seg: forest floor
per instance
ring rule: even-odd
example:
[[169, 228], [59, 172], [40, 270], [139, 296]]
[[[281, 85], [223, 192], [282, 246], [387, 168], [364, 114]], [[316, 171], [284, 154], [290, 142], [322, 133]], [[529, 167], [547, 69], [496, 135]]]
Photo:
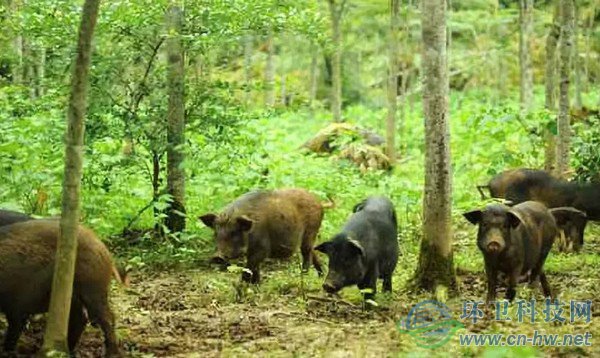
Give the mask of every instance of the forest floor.
[[[297, 265], [283, 262], [268, 263], [263, 270], [263, 282], [257, 286], [241, 285], [238, 273], [218, 270], [205, 265], [193, 269], [164, 271], [150, 270], [133, 273], [129, 287], [115, 285], [111, 299], [117, 318], [117, 328], [123, 349], [127, 356], [147, 357], [288, 356], [366, 357], [397, 356], [454, 356], [459, 355], [492, 357], [565, 356], [600, 356], [600, 347], [594, 338], [600, 336], [600, 314], [594, 311], [590, 324], [581, 320], [569, 324], [568, 304], [565, 310], [567, 324], [555, 325], [544, 322], [540, 310], [537, 323], [499, 322], [483, 319], [476, 323], [460, 320], [465, 326], [445, 345], [434, 350], [418, 347], [412, 336], [399, 332], [397, 322], [406, 317], [412, 305], [431, 297], [408, 291], [407, 279], [416, 263], [416, 256], [405, 253], [398, 266], [394, 280], [394, 293], [376, 295], [377, 307], [365, 310], [357, 288], [345, 288], [340, 298], [327, 297], [320, 289], [321, 280], [314, 271], [302, 276]], [[600, 227], [593, 227], [588, 233], [584, 248], [580, 254], [559, 254], [553, 251], [546, 264], [549, 281], [563, 303], [572, 299], [593, 301], [593, 309], [599, 303], [600, 289], [597, 273], [600, 268]], [[511, 333], [532, 335], [535, 330], [545, 333], [557, 334], [590, 332], [593, 338], [591, 347], [460, 347], [458, 335], [466, 333]], [[463, 300], [483, 301], [485, 293], [485, 282], [478, 255], [470, 232], [458, 232], [455, 247], [458, 262], [471, 262], [470, 266], [459, 264], [458, 275], [460, 295], [446, 302], [456, 320], [460, 317]], [[39, 320], [30, 324], [19, 345], [19, 356], [31, 356], [42, 341], [43, 323]], [[102, 336], [97, 328], [88, 327], [80, 344], [79, 353], [81, 357], [98, 357], [102, 351]], [[541, 300], [540, 289], [520, 285], [516, 298]]]

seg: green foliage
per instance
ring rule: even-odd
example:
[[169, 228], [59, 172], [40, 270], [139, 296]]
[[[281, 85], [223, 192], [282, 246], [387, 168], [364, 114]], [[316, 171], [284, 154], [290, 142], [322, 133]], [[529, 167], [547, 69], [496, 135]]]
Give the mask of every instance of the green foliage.
[[572, 162], [575, 169], [575, 179], [579, 181], [591, 181], [600, 182], [600, 117], [590, 117], [589, 123], [581, 123], [576, 126], [578, 136], [574, 137], [572, 142], [573, 154]]

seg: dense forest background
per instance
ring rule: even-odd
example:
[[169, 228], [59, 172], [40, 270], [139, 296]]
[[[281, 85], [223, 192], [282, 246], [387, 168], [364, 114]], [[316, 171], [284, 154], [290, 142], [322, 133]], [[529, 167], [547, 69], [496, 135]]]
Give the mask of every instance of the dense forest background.
[[[394, 201], [399, 218], [402, 258], [394, 280], [399, 288], [413, 276], [421, 242], [425, 140], [423, 112], [421, 1], [399, 2], [397, 15], [392, 17], [388, 0], [333, 0], [187, 1], [183, 9], [183, 33], [185, 84], [185, 144], [178, 149], [184, 152], [186, 229], [180, 233], [172, 233], [165, 221], [172, 198], [167, 189], [167, 121], [169, 101], [167, 42], [170, 34], [165, 25], [166, 0], [103, 1], [94, 38], [86, 121], [81, 220], [101, 235], [127, 268], [136, 271], [189, 267], [206, 269], [190, 280], [177, 275], [147, 284], [146, 289], [162, 292], [165, 296], [140, 294], [138, 310], [152, 309], [179, 310], [169, 306], [179, 299], [186, 307], [206, 309], [216, 297], [229, 303], [271, 304], [274, 295], [302, 296], [321, 287], [315, 273], [300, 278], [298, 265], [276, 271], [262, 289], [241, 291], [236, 274], [215, 272], [206, 263], [214, 248], [210, 230], [197, 220], [198, 215], [219, 209], [240, 195], [255, 188], [302, 187], [333, 203], [322, 225], [320, 240], [330, 237], [343, 224], [352, 206], [369, 194], [384, 193]], [[453, 180], [452, 213], [456, 228], [453, 236], [454, 262], [470, 294], [479, 295], [482, 260], [475, 246], [474, 234], [459, 214], [483, 203], [475, 187], [502, 170], [519, 167], [555, 167], [547, 158], [556, 136], [561, 70], [559, 1], [449, 0], [447, 25], [450, 123]], [[0, 186], [0, 206], [40, 216], [60, 215], [65, 117], [81, 2], [69, 0], [3, 0], [0, 15]], [[593, 0], [576, 2], [568, 75], [570, 106], [566, 109], [572, 130], [567, 177], [575, 180], [600, 181], [600, 2]], [[591, 239], [581, 255], [562, 255], [547, 264], [549, 274], [580, 268], [578, 290], [563, 289], [573, 297], [597, 297], [598, 243], [597, 227], [591, 227]], [[355, 128], [336, 138], [336, 148], [360, 141], [359, 129], [365, 129], [396, 144], [391, 148], [353, 147], [354, 152], [312, 153], [301, 146], [330, 124], [342, 121]], [[242, 344], [261, 335], [261, 321], [239, 324]], [[202, 299], [168, 293], [187, 283], [209, 295]], [[404, 312], [397, 297], [387, 297], [382, 304], [394, 312]], [[396, 86], [394, 121], [389, 125], [390, 83]], [[528, 26], [519, 3], [534, 3]], [[390, 323], [372, 313], [361, 312], [359, 319], [373, 319], [383, 326]], [[164, 354], [174, 352], [147, 337], [148, 346]], [[252, 353], [253, 347], [237, 346], [236, 337], [228, 348]], [[397, 348], [398, 337], [380, 347]], [[139, 342], [129, 347], [132, 352], [145, 350]], [[292, 348], [302, 351], [302, 342], [294, 342]], [[336, 306], [333, 320], [342, 319]], [[359, 299], [358, 293], [350, 293], [350, 301]], [[193, 321], [194, 327], [213, 323]], [[406, 298], [409, 292], [402, 289], [399, 297]], [[307, 308], [295, 300], [292, 306]], [[217, 344], [203, 341], [211, 349]]]

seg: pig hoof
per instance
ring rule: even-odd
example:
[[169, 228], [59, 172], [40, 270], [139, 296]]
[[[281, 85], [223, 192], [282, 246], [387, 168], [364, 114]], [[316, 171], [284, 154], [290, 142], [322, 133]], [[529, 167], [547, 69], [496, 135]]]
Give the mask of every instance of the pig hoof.
[[514, 299], [516, 295], [516, 290], [512, 288], [508, 288], [506, 292], [506, 296], [505, 296], [508, 301], [512, 302]]

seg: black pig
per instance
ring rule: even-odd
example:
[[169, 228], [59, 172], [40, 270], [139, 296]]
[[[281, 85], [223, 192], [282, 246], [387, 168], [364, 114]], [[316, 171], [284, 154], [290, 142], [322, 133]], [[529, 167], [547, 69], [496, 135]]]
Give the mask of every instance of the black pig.
[[562, 235], [559, 236], [558, 247], [559, 251], [564, 251], [568, 252], [573, 251], [578, 252], [583, 245], [584, 239], [584, 232], [588, 221], [587, 219], [587, 215], [583, 212], [571, 207], [550, 208], [551, 213], [554, 217], [558, 227], [564, 232], [564, 236]]
[[488, 283], [487, 302], [491, 303], [495, 300], [498, 277], [499, 272], [505, 274], [508, 279], [508, 288], [506, 292], [506, 298], [512, 302], [516, 294], [515, 286], [525, 275], [531, 284], [539, 277], [544, 295], [552, 297], [551, 289], [543, 269], [543, 265], [558, 232], [554, 217], [542, 203], [529, 201], [510, 207], [500, 204], [490, 204], [483, 210], [473, 210], [462, 215], [473, 224], [478, 225], [477, 245], [483, 254]]
[[329, 255], [329, 271], [322, 288], [329, 293], [334, 293], [347, 286], [357, 285], [359, 289], [367, 289], [371, 291], [364, 294], [365, 299], [372, 299], [376, 292], [376, 283], [378, 278], [383, 278], [383, 291], [392, 291], [392, 275], [398, 260], [397, 219], [393, 204], [389, 199], [379, 196], [374, 196], [368, 198], [354, 207], [353, 214], [343, 228], [341, 232], [334, 236], [332, 240], [320, 244], [314, 249]]
[[34, 219], [30, 216], [23, 213], [18, 212], [9, 210], [0, 209], [0, 226], [2, 226], [9, 225], [14, 223], [32, 220]]

